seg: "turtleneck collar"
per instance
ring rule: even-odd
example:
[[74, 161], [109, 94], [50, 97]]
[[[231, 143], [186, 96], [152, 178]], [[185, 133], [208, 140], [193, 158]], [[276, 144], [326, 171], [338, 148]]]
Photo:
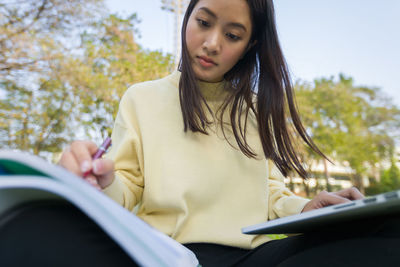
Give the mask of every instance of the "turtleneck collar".
[[225, 87], [227, 82], [225, 80], [218, 82], [212, 82], [198, 81], [198, 85], [201, 92], [204, 98], [208, 101], [221, 101], [226, 97], [227, 93], [227, 91]]
[[[222, 101], [226, 97], [228, 92], [226, 88], [225, 87], [227, 83], [225, 80], [218, 82], [210, 82], [202, 81], [198, 80], [197, 84], [198, 84], [199, 89], [203, 96], [207, 101]], [[181, 75], [181, 71], [174, 71], [173, 76], [176, 80], [178, 87], [179, 85], [179, 80]]]

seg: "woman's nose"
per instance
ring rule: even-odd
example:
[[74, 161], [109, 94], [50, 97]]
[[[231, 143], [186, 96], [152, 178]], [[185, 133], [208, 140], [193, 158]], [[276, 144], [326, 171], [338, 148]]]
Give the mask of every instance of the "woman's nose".
[[209, 33], [203, 44], [203, 49], [204, 49], [210, 54], [217, 54], [220, 52], [222, 43], [221, 42], [221, 34], [216, 31], [211, 31], [213, 32], [209, 32]]

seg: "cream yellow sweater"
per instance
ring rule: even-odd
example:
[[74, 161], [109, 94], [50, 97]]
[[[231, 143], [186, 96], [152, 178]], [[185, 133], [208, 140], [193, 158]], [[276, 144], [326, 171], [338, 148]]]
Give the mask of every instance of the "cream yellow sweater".
[[[121, 101], [112, 136], [113, 145], [107, 156], [115, 161], [116, 177], [112, 184], [103, 191], [130, 211], [138, 204], [137, 215], [152, 226], [182, 243], [201, 242], [209, 242], [247, 248], [252, 248], [270, 240], [266, 235], [255, 236], [241, 234], [242, 227], [279, 217], [299, 213], [308, 200], [295, 196], [284, 185], [282, 175], [272, 163], [265, 160], [255, 125], [249, 124], [247, 140], [251, 147], [259, 156], [259, 160], [247, 158], [238, 148], [232, 147], [224, 138], [219, 127], [215, 123], [210, 127], [208, 135], [183, 131], [183, 123], [179, 99], [178, 87], [180, 72], [177, 71], [163, 79], [137, 84], [128, 89]], [[221, 83], [206, 83], [199, 83], [203, 94], [212, 108], [216, 108], [220, 104], [223, 92]], [[235, 139], [229, 135], [229, 129], [226, 133], [232, 145], [236, 145]]]

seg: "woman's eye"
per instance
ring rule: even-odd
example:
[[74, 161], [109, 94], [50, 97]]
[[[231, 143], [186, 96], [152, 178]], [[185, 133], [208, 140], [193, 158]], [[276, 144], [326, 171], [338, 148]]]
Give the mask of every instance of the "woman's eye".
[[236, 35], [231, 33], [227, 33], [226, 36], [230, 39], [234, 41], [237, 41], [241, 39], [240, 37]]
[[198, 22], [200, 26], [204, 27], [208, 27], [211, 25], [206, 21], [201, 19], [197, 19]]

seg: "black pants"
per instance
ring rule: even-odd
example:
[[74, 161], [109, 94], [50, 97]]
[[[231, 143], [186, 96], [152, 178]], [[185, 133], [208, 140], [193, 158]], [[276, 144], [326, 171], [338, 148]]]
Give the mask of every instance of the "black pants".
[[137, 266], [132, 259], [89, 218], [73, 206], [65, 203], [64, 202], [39, 202], [25, 205], [8, 212], [0, 218], [0, 266], [14, 267], [31, 266], [51, 267], [90, 266], [102, 267], [111, 266]]
[[[0, 217], [0, 266], [121, 266], [137, 266], [133, 260], [88, 217], [71, 205], [60, 203], [38, 202], [14, 210]], [[248, 250], [232, 247], [206, 243], [186, 244], [196, 255], [203, 267], [218, 266], [321, 266], [400, 266], [400, 219], [396, 217], [385, 218], [377, 221], [357, 222], [343, 229], [338, 228], [326, 233], [317, 233], [291, 237], [266, 243], [252, 250]]]
[[196, 255], [203, 267], [209, 267], [216, 266], [220, 267], [227, 266], [255, 267], [260, 266], [279, 266], [283, 267], [306, 266], [324, 266], [322, 267], [336, 266], [400, 266], [400, 217], [392, 217], [375, 218], [367, 221], [357, 221], [349, 224], [337, 226], [326, 231], [321, 230], [314, 233], [289, 237], [284, 239], [271, 241], [264, 244], [252, 250], [247, 250], [234, 247], [205, 243], [199, 243], [185, 244], [185, 246], [192, 250]]

